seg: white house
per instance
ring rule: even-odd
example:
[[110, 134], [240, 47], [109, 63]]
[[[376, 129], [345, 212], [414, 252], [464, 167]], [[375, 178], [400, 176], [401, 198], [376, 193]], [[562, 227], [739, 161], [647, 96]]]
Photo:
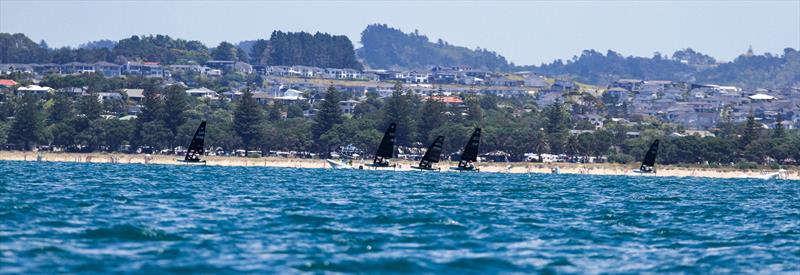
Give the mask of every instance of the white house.
[[189, 96], [201, 98], [218, 99], [219, 97], [218, 93], [217, 92], [204, 87], [199, 88], [191, 89], [185, 91]]
[[19, 93], [26, 94], [33, 94], [38, 96], [42, 96], [55, 91], [53, 88], [45, 86], [33, 85], [28, 85], [30, 86], [21, 87], [17, 89], [18, 94]]
[[360, 102], [355, 100], [346, 100], [344, 101], [340, 101], [339, 105], [343, 113], [348, 114], [352, 114], [355, 108]]

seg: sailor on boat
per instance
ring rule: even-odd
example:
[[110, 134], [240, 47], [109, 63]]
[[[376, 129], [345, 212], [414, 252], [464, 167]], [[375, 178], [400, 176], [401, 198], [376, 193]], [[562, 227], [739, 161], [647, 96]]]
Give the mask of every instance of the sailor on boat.
[[657, 138], [651, 145], [645, 156], [639, 169], [636, 169], [632, 172], [645, 174], [650, 173], [656, 174], [655, 163], [659, 145], [659, 141]]
[[396, 127], [397, 125], [394, 123], [390, 123], [389, 127], [386, 130], [376, 153], [372, 164], [368, 164], [367, 166], [374, 167], [391, 167], [389, 160], [394, 156], [394, 151]]
[[474, 166], [477, 161], [480, 142], [481, 128], [476, 128], [472, 134], [464, 149], [460, 158], [459, 163], [457, 167], [451, 167], [450, 170], [461, 171], [480, 171]]
[[442, 150], [444, 136], [438, 136], [425, 153], [417, 166], [412, 166], [411, 168], [423, 170], [430, 170], [428, 171], [439, 170], [433, 168], [432, 165], [433, 163], [437, 163], [440, 161], [440, 157]]
[[205, 152], [204, 149], [204, 140], [206, 128], [206, 121], [202, 121], [198, 127], [189, 146], [184, 159], [182, 160], [178, 160], [179, 162], [194, 163], [204, 163], [207, 161], [201, 159]]

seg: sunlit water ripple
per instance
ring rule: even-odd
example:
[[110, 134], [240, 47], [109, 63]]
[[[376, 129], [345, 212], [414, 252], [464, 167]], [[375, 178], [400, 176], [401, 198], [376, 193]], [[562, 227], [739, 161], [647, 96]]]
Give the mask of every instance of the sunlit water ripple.
[[97, 272], [136, 272], [156, 274], [178, 272], [270, 272], [285, 273], [308, 272], [555, 272], [559, 273], [644, 272], [704, 273], [709, 272], [800, 273], [800, 184], [796, 181], [727, 180], [704, 179], [569, 175], [350, 171], [269, 168], [10, 162], [0, 162], [0, 273]]

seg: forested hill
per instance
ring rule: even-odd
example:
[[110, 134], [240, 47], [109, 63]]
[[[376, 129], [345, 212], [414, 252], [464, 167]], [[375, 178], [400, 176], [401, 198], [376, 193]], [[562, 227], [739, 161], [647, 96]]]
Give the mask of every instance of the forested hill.
[[579, 56], [567, 61], [557, 60], [551, 63], [538, 66], [532, 66], [520, 67], [521, 70], [531, 70], [545, 75], [569, 77], [588, 83], [604, 85], [621, 78], [630, 78], [650, 80], [656, 79], [685, 81], [731, 85], [753, 88], [775, 88], [796, 86], [800, 85], [800, 54], [796, 49], [786, 48], [783, 54], [770, 54], [756, 55], [749, 51], [730, 62], [718, 63], [714, 58], [690, 49], [676, 51], [671, 58], [657, 53], [652, 57], [626, 57], [614, 51], [609, 51], [605, 54], [592, 50], [586, 50]]
[[274, 31], [269, 40], [246, 41], [247, 51], [228, 42], [223, 42], [211, 49], [199, 41], [178, 39], [165, 35], [132, 36], [118, 41], [103, 40], [86, 43], [77, 48], [64, 47], [56, 49], [49, 48], [45, 42], [36, 43], [23, 34], [0, 33], [0, 63], [55, 63], [62, 64], [72, 62], [94, 62], [103, 61], [121, 63], [128, 61], [139, 61], [158, 62], [162, 64], [202, 64], [211, 59], [239, 61], [250, 61], [254, 64], [277, 65], [304, 65], [322, 67], [362, 69], [362, 65], [357, 61], [353, 44], [347, 37], [322, 33], [311, 34], [303, 32], [289, 33]]
[[312, 34], [304, 32], [288, 32], [274, 31], [271, 35], [269, 40], [258, 40], [254, 42], [247, 41], [239, 45], [250, 48], [251, 61], [255, 64], [282, 65], [302, 65], [326, 68], [340, 68], [363, 69], [356, 57], [354, 47], [349, 38], [343, 35], [332, 35], [325, 33], [319, 33]]
[[373, 68], [424, 69], [429, 69], [434, 66], [465, 66], [496, 71], [503, 71], [510, 70], [513, 66], [502, 56], [494, 52], [483, 49], [472, 50], [465, 47], [451, 45], [439, 39], [436, 43], [429, 41], [428, 37], [421, 35], [416, 31], [412, 33], [405, 33], [398, 29], [392, 28], [384, 24], [374, 24], [369, 26], [361, 33], [361, 42], [363, 47], [357, 50], [358, 55], [368, 65]]

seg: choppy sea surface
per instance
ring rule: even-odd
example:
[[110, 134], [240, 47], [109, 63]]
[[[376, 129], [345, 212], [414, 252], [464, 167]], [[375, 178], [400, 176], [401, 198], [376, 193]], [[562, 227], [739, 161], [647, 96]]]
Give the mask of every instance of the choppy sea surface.
[[486, 273], [514, 272], [531, 273], [673, 272], [680, 273], [800, 273], [800, 181], [731, 180], [687, 178], [522, 174], [354, 171], [287, 168], [0, 162], [0, 273], [239, 273], [365, 272]]

